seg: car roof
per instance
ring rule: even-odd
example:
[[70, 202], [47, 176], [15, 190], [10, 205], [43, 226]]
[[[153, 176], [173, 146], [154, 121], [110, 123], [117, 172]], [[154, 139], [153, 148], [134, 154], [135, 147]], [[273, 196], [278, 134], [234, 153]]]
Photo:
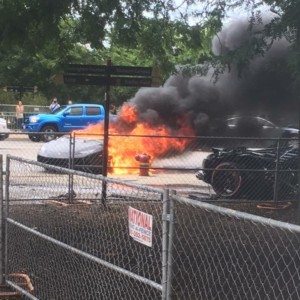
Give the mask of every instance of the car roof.
[[80, 103], [75, 103], [73, 104], [67, 105], [65, 106], [71, 107], [80, 105], [89, 106], [94, 106], [92, 107], [97, 106], [104, 106], [101, 104], [94, 104]]
[[238, 115], [236, 116], [232, 116], [227, 118], [227, 120], [232, 119], [241, 119], [239, 118], [248, 119], [259, 119], [268, 120], [264, 118], [259, 116], [243, 115]]
[[228, 118], [227, 119], [227, 120], [242, 119], [249, 119], [247, 120], [252, 119], [263, 120], [273, 124], [273, 122], [263, 117], [259, 116], [253, 116], [249, 115], [251, 116], [247, 115], [248, 116], [241, 115], [237, 115], [239, 116], [232, 116]]

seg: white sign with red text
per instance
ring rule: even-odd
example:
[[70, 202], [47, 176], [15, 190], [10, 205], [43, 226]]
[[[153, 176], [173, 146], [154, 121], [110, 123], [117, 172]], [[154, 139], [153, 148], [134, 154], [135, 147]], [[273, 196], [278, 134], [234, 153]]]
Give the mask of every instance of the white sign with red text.
[[129, 235], [135, 240], [147, 246], [152, 247], [152, 237], [153, 219], [152, 215], [145, 213], [134, 208], [129, 206], [128, 212], [129, 230]]

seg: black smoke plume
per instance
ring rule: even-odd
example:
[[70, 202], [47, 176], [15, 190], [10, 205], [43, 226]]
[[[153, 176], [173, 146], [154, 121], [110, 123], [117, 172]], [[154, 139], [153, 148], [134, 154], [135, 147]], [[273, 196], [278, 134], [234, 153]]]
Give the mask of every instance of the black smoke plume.
[[[252, 59], [247, 67], [239, 74], [236, 66], [232, 65], [215, 81], [213, 68], [209, 69], [206, 76], [195, 76], [188, 78], [181, 75], [171, 76], [161, 88], [141, 88], [130, 102], [135, 105], [138, 111], [139, 121], [155, 125], [163, 124], [176, 131], [181, 127], [176, 120], [184, 115], [198, 135], [222, 133], [224, 119], [231, 115], [260, 115], [277, 122], [288, 124], [292, 123], [297, 113], [298, 87], [288, 66], [288, 61], [290, 46], [286, 39], [282, 38], [273, 42], [269, 50], [263, 55], [259, 55]], [[212, 50], [215, 55], [224, 54], [241, 46], [253, 37], [247, 21], [237, 20], [227, 25], [212, 41]]]

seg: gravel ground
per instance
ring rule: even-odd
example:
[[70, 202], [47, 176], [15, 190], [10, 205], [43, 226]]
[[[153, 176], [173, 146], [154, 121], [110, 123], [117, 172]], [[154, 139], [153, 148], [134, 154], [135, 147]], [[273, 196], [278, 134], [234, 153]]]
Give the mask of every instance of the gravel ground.
[[[177, 203], [174, 208], [176, 214], [173, 247], [173, 276], [172, 299], [179, 299], [299, 299], [300, 291], [300, 274], [299, 236], [291, 233], [197, 209]], [[49, 202], [42, 205], [11, 205], [10, 217], [17, 221], [69, 245], [158, 283], [161, 283], [161, 238], [162, 232], [161, 213], [161, 205], [157, 203], [139, 203], [134, 201], [130, 203], [111, 204], [107, 210], [100, 205], [59, 205]], [[35, 295], [41, 299], [160, 299], [160, 293], [153, 288], [109, 269], [22, 230], [9, 224], [9, 272], [24, 272], [29, 275], [35, 288]], [[153, 248], [148, 247], [135, 242], [128, 236], [127, 213], [128, 205], [153, 215], [154, 221]], [[258, 210], [254, 204], [230, 204], [229, 207], [280, 219], [287, 221], [295, 210], [275, 211]]]

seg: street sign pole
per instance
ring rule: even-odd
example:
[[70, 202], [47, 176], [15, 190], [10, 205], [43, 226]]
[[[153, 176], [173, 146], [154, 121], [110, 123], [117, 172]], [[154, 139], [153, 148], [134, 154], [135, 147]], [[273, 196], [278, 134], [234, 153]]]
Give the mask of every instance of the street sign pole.
[[63, 80], [65, 84], [86, 85], [106, 86], [105, 101], [104, 137], [103, 138], [103, 155], [102, 174], [104, 178], [102, 182], [102, 194], [101, 200], [104, 206], [106, 205], [107, 195], [107, 183], [106, 179], [108, 171], [109, 155], [108, 147], [109, 143], [109, 122], [110, 100], [110, 90], [111, 86], [139, 86], [141, 87], [152, 86], [152, 67], [118, 66], [112, 65], [111, 59], [108, 59], [106, 65], [89, 65], [69, 64], [66, 68], [66, 73], [63, 74]]
[[[106, 77], [107, 76], [106, 92], [105, 97], [105, 112], [104, 127], [104, 131], [103, 152], [103, 157], [102, 174], [105, 178], [102, 182], [102, 201], [103, 205], [106, 205], [107, 191], [107, 180], [106, 182], [108, 164], [109, 158], [108, 148], [109, 140], [109, 122], [110, 100], [110, 73], [111, 72], [107, 71]], [[108, 70], [111, 65], [111, 59], [107, 59], [107, 69]]]
[[22, 101], [23, 91], [21, 86], [19, 93], [19, 97], [20, 99], [18, 100]]

